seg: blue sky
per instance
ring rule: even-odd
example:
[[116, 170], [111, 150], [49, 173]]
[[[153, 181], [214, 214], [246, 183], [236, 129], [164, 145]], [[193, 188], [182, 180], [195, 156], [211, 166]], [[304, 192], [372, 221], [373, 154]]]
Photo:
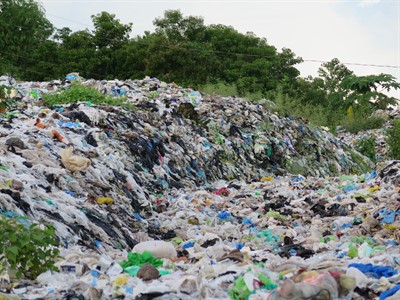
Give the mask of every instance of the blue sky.
[[[133, 35], [142, 34], [146, 30], [153, 30], [152, 20], [161, 16], [166, 9], [180, 9], [184, 15], [202, 16], [206, 24], [220, 24], [231, 25], [239, 31], [244, 33], [248, 31], [254, 32], [257, 36], [266, 38], [268, 43], [278, 48], [287, 47], [303, 59], [327, 61], [336, 57], [342, 62], [381, 65], [400, 66], [400, 0], [309, 0], [305, 1], [299, 0], [180, 0], [176, 1], [138, 0], [42, 0], [48, 19], [58, 28], [66, 26], [74, 30], [91, 28], [90, 16], [105, 10], [116, 15], [123, 23], [133, 22]], [[348, 65], [357, 75], [388, 73], [400, 79], [400, 68], [383, 68], [371, 66]], [[320, 63], [306, 62], [298, 66], [302, 76], [316, 76]], [[400, 99], [400, 90], [392, 95]]]

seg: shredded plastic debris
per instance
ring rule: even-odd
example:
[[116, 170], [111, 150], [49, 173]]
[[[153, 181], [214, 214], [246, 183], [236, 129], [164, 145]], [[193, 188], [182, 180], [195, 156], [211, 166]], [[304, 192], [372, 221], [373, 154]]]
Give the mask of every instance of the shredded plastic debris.
[[[61, 258], [57, 263], [60, 272], [44, 272], [34, 282], [14, 279], [7, 271], [0, 279], [0, 299], [185, 299], [369, 299], [373, 298], [390, 299], [398, 294], [400, 258], [399, 162], [393, 161], [382, 163], [375, 172], [371, 162], [328, 132], [307, 126], [299, 120], [278, 117], [259, 104], [252, 104], [241, 98], [211, 96], [149, 78], [133, 81], [85, 81], [72, 73], [64, 82], [23, 83], [0, 76], [0, 85], [5, 82], [17, 91], [18, 109], [0, 115], [0, 214], [4, 217], [29, 217], [20, 222], [45, 221], [53, 224], [60, 239]], [[41, 95], [70, 86], [69, 80], [80, 81], [85, 85], [93, 86], [136, 107], [135, 112], [116, 106], [98, 106], [84, 102], [46, 107], [41, 104]], [[116, 88], [125, 92], [115, 94]]]

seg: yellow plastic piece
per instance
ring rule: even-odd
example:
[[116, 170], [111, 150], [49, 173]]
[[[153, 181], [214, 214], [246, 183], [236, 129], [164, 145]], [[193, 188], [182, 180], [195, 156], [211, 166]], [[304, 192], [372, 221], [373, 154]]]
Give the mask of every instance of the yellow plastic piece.
[[114, 200], [112, 199], [114, 198], [110, 198], [106, 197], [104, 198], [99, 198], [97, 199], [97, 203], [101, 205], [102, 204], [112, 204]]
[[389, 224], [385, 224], [384, 227], [386, 229], [391, 230], [395, 230], [399, 229], [399, 227], [394, 225]]
[[381, 188], [377, 185], [376, 185], [373, 187], [369, 188], [369, 191], [372, 193], [376, 191], [379, 191], [380, 189]]
[[124, 276], [119, 276], [114, 280], [114, 284], [120, 286], [124, 286], [126, 285], [128, 281], [128, 277]]

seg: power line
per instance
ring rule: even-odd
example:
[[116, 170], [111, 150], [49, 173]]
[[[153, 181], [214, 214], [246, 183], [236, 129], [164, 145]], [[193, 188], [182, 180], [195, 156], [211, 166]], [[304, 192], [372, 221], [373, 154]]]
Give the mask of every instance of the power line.
[[78, 25], [83, 25], [88, 27], [92, 27], [92, 28], [95, 26], [91, 25], [90, 25], [83, 23], [70, 19], [62, 17], [49, 13], [46, 12], [46, 16], [47, 15], [60, 19], [73, 23], [80, 24]]
[[[388, 65], [374, 64], [356, 63], [341, 62], [341, 64], [348, 65], [366, 66], [376, 67], [391, 68], [400, 68], [400, 66]], [[314, 60], [307, 60], [305, 59], [302, 61], [307, 62], [312, 62], [323, 63], [327, 63], [330, 61]]]

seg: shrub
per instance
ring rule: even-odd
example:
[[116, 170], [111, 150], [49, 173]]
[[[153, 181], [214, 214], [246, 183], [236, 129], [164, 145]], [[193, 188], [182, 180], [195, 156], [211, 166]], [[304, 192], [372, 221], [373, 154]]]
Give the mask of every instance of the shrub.
[[393, 124], [393, 127], [388, 129], [386, 133], [386, 142], [388, 146], [388, 154], [392, 159], [396, 159], [396, 160], [400, 159], [400, 120], [395, 120]]
[[374, 116], [368, 117], [362, 116], [358, 116], [352, 117], [346, 116], [341, 123], [341, 124], [348, 132], [353, 133], [357, 133], [361, 131], [366, 130], [381, 128], [383, 124], [385, 121], [383, 118]]
[[367, 137], [363, 138], [358, 141], [357, 142], [355, 146], [356, 150], [365, 156], [369, 158], [374, 162], [376, 162], [376, 153], [375, 149], [376, 139], [375, 137]]
[[53, 227], [48, 225], [43, 225], [39, 227], [39, 224], [34, 224], [27, 226], [21, 223], [15, 218], [0, 218], [0, 273], [9, 268], [16, 271], [16, 276], [19, 278], [23, 276], [34, 280], [38, 275], [48, 270], [58, 270], [54, 265], [55, 259], [59, 257], [59, 250], [55, 248], [58, 244]]
[[65, 89], [60, 92], [50, 93], [43, 95], [43, 100], [47, 105], [51, 106], [59, 104], [67, 104], [81, 102], [89, 102], [93, 104], [99, 105], [106, 104], [117, 106], [122, 106], [130, 110], [135, 110], [136, 108], [134, 105], [126, 102], [127, 97], [120, 97], [116, 98], [109, 95], [105, 95], [97, 89], [83, 85], [78, 83], [73, 83], [70, 87]]
[[232, 84], [228, 84], [221, 82], [217, 82], [219, 83], [209, 83], [202, 85], [198, 86], [198, 90], [206, 94], [214, 94], [214, 93], [221, 96], [237, 96], [238, 94], [236, 87]]
[[100, 104], [106, 102], [108, 97], [106, 96], [98, 90], [90, 87], [87, 87], [77, 83], [74, 83], [69, 87], [59, 92], [44, 94], [43, 97], [44, 102], [50, 105], [63, 104], [67, 104], [79, 102], [90, 102], [96, 104]]
[[[233, 84], [228, 84], [223, 82], [220, 82], [216, 83], [209, 83], [202, 85], [200, 85], [196, 88], [200, 91], [205, 94], [210, 94], [208, 95], [216, 94], [222, 96], [237, 96], [241, 94], [238, 91], [237, 86]], [[261, 91], [253, 92], [247, 92], [242, 92], [242, 96], [252, 102], [258, 101], [264, 97]]]

